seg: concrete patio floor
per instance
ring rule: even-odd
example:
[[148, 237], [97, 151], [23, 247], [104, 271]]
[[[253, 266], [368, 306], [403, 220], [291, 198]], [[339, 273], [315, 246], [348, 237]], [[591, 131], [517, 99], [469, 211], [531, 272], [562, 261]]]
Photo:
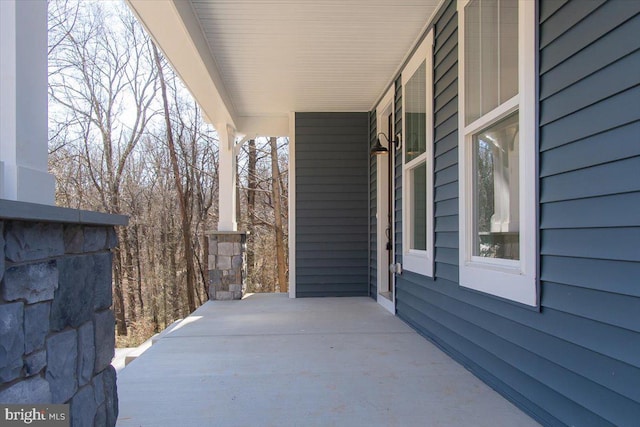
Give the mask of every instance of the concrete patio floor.
[[239, 301], [207, 302], [118, 374], [118, 390], [120, 406], [119, 426], [195, 426], [515, 426], [524, 427], [538, 424], [402, 322], [369, 298], [288, 299], [284, 294], [256, 294]]

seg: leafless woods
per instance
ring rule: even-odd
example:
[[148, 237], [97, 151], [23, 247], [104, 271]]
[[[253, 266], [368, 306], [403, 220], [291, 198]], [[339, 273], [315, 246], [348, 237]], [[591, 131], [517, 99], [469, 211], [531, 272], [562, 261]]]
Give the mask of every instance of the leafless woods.
[[[114, 255], [113, 286], [118, 335], [143, 339], [192, 311], [207, 299], [207, 231], [215, 230], [217, 223], [218, 167], [218, 139], [215, 130], [203, 120], [198, 106], [124, 4], [109, 2], [80, 2], [76, 0], [49, 0], [49, 133], [50, 169], [57, 179], [56, 200], [58, 205], [130, 215], [130, 225], [118, 230], [120, 244]], [[250, 232], [248, 243], [249, 291], [265, 292], [286, 291], [287, 273], [288, 139], [275, 137], [250, 140], [243, 146], [238, 159], [238, 226]]]

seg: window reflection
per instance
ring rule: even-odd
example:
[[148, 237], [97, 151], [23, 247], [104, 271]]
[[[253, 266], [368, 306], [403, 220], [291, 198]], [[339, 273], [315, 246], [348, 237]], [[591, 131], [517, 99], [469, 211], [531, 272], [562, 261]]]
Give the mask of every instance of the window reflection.
[[515, 113], [478, 133], [473, 136], [474, 176], [474, 256], [519, 260], [519, 136], [518, 113]]

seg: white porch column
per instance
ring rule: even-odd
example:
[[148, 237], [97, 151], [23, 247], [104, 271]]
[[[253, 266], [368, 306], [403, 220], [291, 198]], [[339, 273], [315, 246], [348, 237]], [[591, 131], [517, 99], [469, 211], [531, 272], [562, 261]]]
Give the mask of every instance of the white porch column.
[[0, 6], [0, 198], [54, 205], [55, 178], [47, 172], [48, 149], [47, 38], [47, 0], [28, 1], [14, 0], [1, 0]]
[[235, 130], [229, 125], [224, 123], [215, 125], [219, 136], [219, 164], [218, 168], [219, 174], [219, 214], [218, 231], [237, 231], [236, 212], [236, 176], [237, 160], [234, 148], [235, 136]]

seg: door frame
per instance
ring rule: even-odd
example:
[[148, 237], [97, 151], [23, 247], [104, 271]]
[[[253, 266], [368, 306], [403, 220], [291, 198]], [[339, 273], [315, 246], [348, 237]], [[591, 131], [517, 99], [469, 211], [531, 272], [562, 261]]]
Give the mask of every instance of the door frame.
[[[394, 199], [393, 177], [389, 175], [394, 171], [393, 159], [394, 149], [388, 143], [389, 154], [379, 156], [377, 161], [376, 174], [376, 232], [377, 240], [376, 255], [377, 277], [377, 292], [376, 301], [387, 310], [395, 315], [395, 274], [389, 274], [390, 265], [387, 255], [386, 245], [387, 241], [385, 216], [391, 215], [390, 230], [391, 239], [394, 235], [393, 225], [394, 221], [394, 213], [390, 204]], [[394, 91], [391, 87], [376, 107], [377, 133], [384, 132], [392, 141], [395, 137], [389, 134], [387, 120], [389, 115], [394, 115]], [[391, 260], [395, 258], [394, 245], [391, 245]], [[391, 291], [391, 299], [380, 294]], [[387, 142], [382, 138], [381, 142], [384, 146]], [[388, 166], [391, 161], [391, 167]], [[391, 185], [391, 191], [388, 190]]]

